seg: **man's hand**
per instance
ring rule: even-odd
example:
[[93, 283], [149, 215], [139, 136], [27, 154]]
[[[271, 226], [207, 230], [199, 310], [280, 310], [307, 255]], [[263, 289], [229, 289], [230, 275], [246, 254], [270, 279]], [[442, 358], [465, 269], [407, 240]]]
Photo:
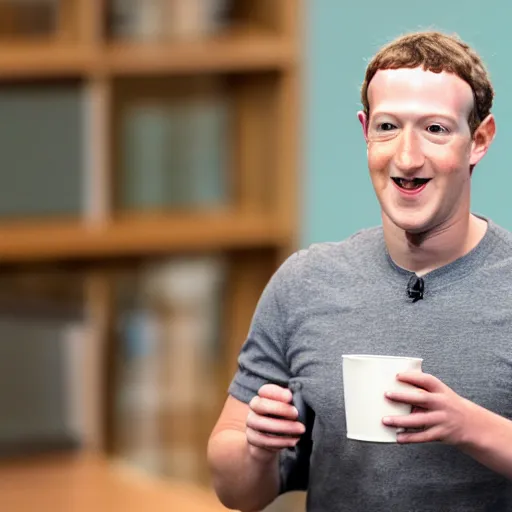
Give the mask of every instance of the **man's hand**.
[[295, 446], [305, 431], [305, 426], [297, 420], [298, 411], [292, 404], [292, 394], [290, 390], [271, 384], [266, 384], [259, 389], [258, 394], [249, 403], [250, 411], [247, 417], [246, 426], [246, 434], [249, 445], [249, 451], [252, 456], [260, 460], [272, 460], [281, 449]]
[[388, 426], [409, 429], [419, 429], [419, 432], [398, 434], [397, 439], [398, 443], [422, 443], [438, 441], [457, 446], [464, 446], [472, 436], [472, 431], [489, 412], [459, 395], [434, 376], [420, 372], [405, 372], [397, 376], [398, 380], [411, 384], [419, 388], [418, 390], [386, 393], [386, 397], [391, 400], [412, 405], [413, 409], [411, 414], [406, 416], [394, 416], [383, 418], [383, 423]]

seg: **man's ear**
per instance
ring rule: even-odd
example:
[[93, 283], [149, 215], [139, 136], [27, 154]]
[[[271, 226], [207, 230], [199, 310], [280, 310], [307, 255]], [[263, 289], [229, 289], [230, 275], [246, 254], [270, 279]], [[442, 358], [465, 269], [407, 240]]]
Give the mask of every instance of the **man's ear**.
[[471, 148], [470, 165], [474, 166], [480, 161], [487, 152], [496, 134], [496, 125], [494, 116], [490, 113], [480, 124], [473, 135], [473, 140]]
[[367, 116], [363, 111], [359, 111], [357, 115], [360, 122], [362, 126], [363, 132], [364, 137], [366, 142], [368, 143], [368, 121]]

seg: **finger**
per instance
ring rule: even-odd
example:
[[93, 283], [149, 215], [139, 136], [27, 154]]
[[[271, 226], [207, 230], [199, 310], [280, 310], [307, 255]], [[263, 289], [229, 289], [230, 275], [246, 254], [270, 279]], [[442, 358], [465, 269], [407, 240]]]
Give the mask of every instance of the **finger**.
[[305, 432], [305, 428], [303, 424], [297, 421], [293, 421], [268, 417], [259, 415], [253, 412], [250, 412], [247, 417], [246, 425], [253, 429], [262, 432], [283, 435], [301, 436]]
[[385, 397], [393, 401], [408, 404], [414, 406], [420, 407], [427, 410], [432, 402], [432, 394], [424, 391], [419, 390], [417, 391], [402, 391], [386, 392]]
[[414, 371], [410, 372], [405, 372], [397, 374], [397, 379], [402, 382], [408, 383], [418, 387], [422, 388], [427, 391], [434, 392], [441, 392], [444, 388], [444, 384], [437, 378], [430, 374], [419, 371]]
[[298, 412], [295, 406], [283, 402], [256, 396], [249, 403], [250, 409], [259, 415], [277, 417], [292, 420], [296, 420], [298, 416]]
[[279, 386], [274, 384], [266, 384], [259, 388], [258, 395], [260, 397], [278, 401], [289, 403], [292, 401], [292, 394], [290, 390]]
[[397, 435], [397, 442], [400, 444], [412, 444], [434, 442], [442, 440], [442, 431], [441, 427], [432, 427], [421, 432], [409, 433], [402, 433]]
[[284, 437], [267, 434], [248, 428], [246, 431], [247, 440], [250, 445], [269, 450], [279, 450], [285, 448], [294, 447], [297, 443], [299, 439], [298, 437]]
[[420, 412], [418, 413], [413, 413], [408, 415], [396, 416], [388, 416], [383, 418], [382, 420], [385, 425], [393, 427], [411, 429], [422, 429], [429, 428], [440, 423], [440, 418], [438, 412]]
[[280, 450], [276, 449], [268, 449], [257, 447], [251, 444], [248, 444], [248, 449], [251, 456], [256, 459], [265, 462], [269, 462], [275, 459]]

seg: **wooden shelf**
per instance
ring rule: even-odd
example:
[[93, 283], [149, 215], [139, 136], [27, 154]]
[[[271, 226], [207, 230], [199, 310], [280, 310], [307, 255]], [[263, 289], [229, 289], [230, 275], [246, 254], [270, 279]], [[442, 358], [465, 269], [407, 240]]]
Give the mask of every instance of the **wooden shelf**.
[[111, 45], [105, 53], [106, 68], [115, 75], [134, 74], [140, 75], [168, 73], [201, 72], [223, 72], [253, 70], [278, 69], [292, 65], [297, 57], [295, 50], [288, 40], [273, 34], [249, 29], [238, 29], [210, 39], [169, 44], [117, 43]]
[[297, 57], [296, 50], [289, 40], [270, 33], [259, 30], [238, 28], [214, 37], [196, 41], [169, 43], [119, 42], [95, 48], [49, 42], [7, 43], [0, 48], [0, 81], [5, 80], [32, 78], [74, 77], [85, 78], [92, 74], [99, 74], [107, 76], [140, 75], [158, 75], [164, 73], [219, 72], [277, 69], [289, 67], [295, 63]]
[[6, 80], [26, 78], [81, 77], [93, 69], [94, 62], [92, 53], [88, 50], [73, 46], [46, 42], [34, 42], [25, 44], [13, 43], [7, 43], [0, 48], [0, 80]]
[[16, 222], [0, 225], [0, 263], [17, 263], [34, 261], [96, 259], [114, 257], [147, 256], [172, 252], [200, 251], [279, 246], [287, 242], [286, 234], [277, 228], [274, 219], [269, 217], [240, 215], [225, 213], [170, 216], [129, 216], [107, 224], [85, 224], [78, 221], [60, 221]]

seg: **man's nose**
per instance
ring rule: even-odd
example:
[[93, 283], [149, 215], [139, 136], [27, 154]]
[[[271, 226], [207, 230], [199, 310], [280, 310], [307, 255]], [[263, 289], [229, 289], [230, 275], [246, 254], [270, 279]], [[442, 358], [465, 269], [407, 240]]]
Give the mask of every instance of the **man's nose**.
[[396, 168], [406, 174], [410, 173], [422, 167], [425, 159], [421, 146], [421, 142], [417, 134], [411, 129], [405, 127], [399, 137], [398, 145], [395, 152], [394, 161]]

